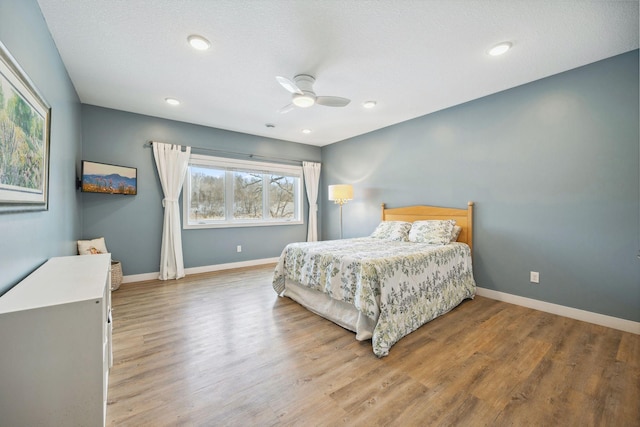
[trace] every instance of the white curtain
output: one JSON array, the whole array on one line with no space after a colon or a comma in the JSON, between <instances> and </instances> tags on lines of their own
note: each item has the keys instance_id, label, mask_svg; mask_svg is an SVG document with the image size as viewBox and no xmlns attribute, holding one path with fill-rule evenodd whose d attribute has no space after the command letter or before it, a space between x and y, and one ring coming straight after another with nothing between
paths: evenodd
<instances>
[{"instance_id":1,"label":"white curtain","mask_svg":"<svg viewBox=\"0 0 640 427\"><path fill-rule=\"evenodd\" d=\"M321 164L319 163L307 162L303 162L303 169L306 192L309 203L309 212L308 229L307 242L314 242L318 240L317 219L318 206L317 202Z\"/></svg>"},{"instance_id":2,"label":"white curtain","mask_svg":"<svg viewBox=\"0 0 640 427\"><path fill-rule=\"evenodd\" d=\"M185 276L183 258L179 205L178 201L187 169L191 148L187 147L184 153L180 145L174 145L152 142L154 156L164 195L163 203L164 211L164 216L159 280L180 279Z\"/></svg>"}]
</instances>

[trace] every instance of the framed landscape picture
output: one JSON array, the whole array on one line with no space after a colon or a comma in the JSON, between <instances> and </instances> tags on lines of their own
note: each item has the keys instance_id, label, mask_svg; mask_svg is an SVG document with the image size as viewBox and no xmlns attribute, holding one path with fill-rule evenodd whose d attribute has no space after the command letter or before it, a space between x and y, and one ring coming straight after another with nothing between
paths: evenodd
<instances>
[{"instance_id":1,"label":"framed landscape picture","mask_svg":"<svg viewBox=\"0 0 640 427\"><path fill-rule=\"evenodd\" d=\"M121 166L83 160L82 165L81 190L84 192L110 194L137 195L137 168Z\"/></svg>"},{"instance_id":2,"label":"framed landscape picture","mask_svg":"<svg viewBox=\"0 0 640 427\"><path fill-rule=\"evenodd\" d=\"M50 133L50 107L28 77L3 44L0 41L0 213L39 210L47 210L48 202L49 137Z\"/></svg>"}]
</instances>

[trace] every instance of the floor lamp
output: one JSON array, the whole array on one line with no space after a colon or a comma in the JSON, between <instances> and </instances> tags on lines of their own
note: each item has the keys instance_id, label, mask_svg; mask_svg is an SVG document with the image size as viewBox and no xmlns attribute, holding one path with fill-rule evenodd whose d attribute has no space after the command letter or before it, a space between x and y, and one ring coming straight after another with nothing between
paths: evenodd
<instances>
[{"instance_id":1,"label":"floor lamp","mask_svg":"<svg viewBox=\"0 0 640 427\"><path fill-rule=\"evenodd\" d=\"M339 205L340 215L340 239L342 239L342 205L348 201L353 199L353 189L352 185L344 184L339 185L329 185L328 190L328 199Z\"/></svg>"}]
</instances>

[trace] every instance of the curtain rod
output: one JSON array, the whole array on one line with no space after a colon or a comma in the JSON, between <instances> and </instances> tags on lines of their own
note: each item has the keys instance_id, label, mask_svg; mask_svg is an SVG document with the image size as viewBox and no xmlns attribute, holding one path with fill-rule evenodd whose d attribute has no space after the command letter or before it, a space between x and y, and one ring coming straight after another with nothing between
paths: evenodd
<instances>
[{"instance_id":1,"label":"curtain rod","mask_svg":"<svg viewBox=\"0 0 640 427\"><path fill-rule=\"evenodd\" d=\"M268 161L273 161L284 162L297 163L301 164L307 160L294 159L288 158L284 158L260 155L240 152L228 151L210 148L201 147L197 147L191 146L191 150L204 151L209 152L216 153L220 155L235 156L242 156L247 157L252 159L256 159ZM148 148L152 147L151 141L143 143L143 147Z\"/></svg>"}]
</instances>

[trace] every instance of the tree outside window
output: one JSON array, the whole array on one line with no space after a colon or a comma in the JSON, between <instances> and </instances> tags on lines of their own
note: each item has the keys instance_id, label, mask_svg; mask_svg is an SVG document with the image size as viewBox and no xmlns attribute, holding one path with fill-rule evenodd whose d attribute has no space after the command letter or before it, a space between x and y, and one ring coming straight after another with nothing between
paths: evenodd
<instances>
[{"instance_id":1,"label":"tree outside window","mask_svg":"<svg viewBox=\"0 0 640 427\"><path fill-rule=\"evenodd\" d=\"M183 195L185 228L229 227L236 226L302 224L302 171L300 166L280 165L198 155L192 155Z\"/></svg>"}]
</instances>

